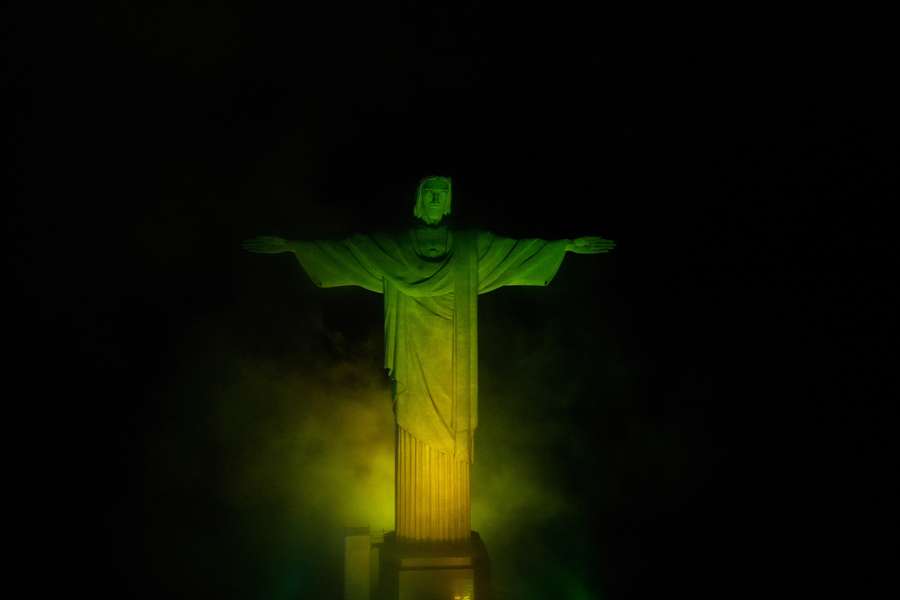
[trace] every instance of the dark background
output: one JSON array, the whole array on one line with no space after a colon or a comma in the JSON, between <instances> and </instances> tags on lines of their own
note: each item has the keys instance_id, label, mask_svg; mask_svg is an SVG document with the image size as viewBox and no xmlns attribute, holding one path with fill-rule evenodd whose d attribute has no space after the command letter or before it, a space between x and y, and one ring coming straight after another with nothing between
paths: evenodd
<instances>
[{"instance_id":1,"label":"dark background","mask_svg":"<svg viewBox=\"0 0 900 600\"><path fill-rule=\"evenodd\" d=\"M888 401L881 386L891 315L890 207L897 163L896 118L886 68L889 45L870 20L822 22L768 15L503 12L469 1L446 9L429 6L277 10L250 3L119 2L50 17L37 8L20 9L9 19L7 88L14 160L9 163L8 264L9 427L24 513L23 556L37 558L42 583L114 597L339 597L340 581L331 541L321 546L300 527L292 554L253 533L257 517L278 532L279 512L240 511L222 499L233 449L206 430L233 355L279 363L352 360L379 369L380 300L362 293L317 291L289 259L242 254L240 240L266 232L307 239L396 226L407 220L417 179L432 172L454 177L454 219L511 236L554 238L599 234L617 241L615 253L598 257L569 256L549 289L505 289L481 299L483 389L522 393L497 431L511 423L549 439L537 468L573 507L561 517L523 516L523 531L487 543L509 597L638 598L671 591L699 597L744 597L790 575L792 589L832 582L834 557L846 551L878 497L869 484L878 469L859 457L882 443L875 414ZM277 573L267 565L275 554L286 567Z\"/></svg>"}]
</instances>

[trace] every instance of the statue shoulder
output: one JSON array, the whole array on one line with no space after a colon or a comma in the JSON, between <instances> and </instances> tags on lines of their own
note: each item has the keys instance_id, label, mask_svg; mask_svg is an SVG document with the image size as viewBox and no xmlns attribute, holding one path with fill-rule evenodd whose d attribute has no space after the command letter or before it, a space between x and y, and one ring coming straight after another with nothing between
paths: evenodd
<instances>
[{"instance_id":1,"label":"statue shoulder","mask_svg":"<svg viewBox=\"0 0 900 600\"><path fill-rule=\"evenodd\" d=\"M404 250L409 244L409 232L406 230L398 231L378 231L370 233L355 234L345 239L345 243L348 243L359 252L368 256L381 256L385 255L395 258L401 256Z\"/></svg>"},{"instance_id":2,"label":"statue shoulder","mask_svg":"<svg viewBox=\"0 0 900 600\"><path fill-rule=\"evenodd\" d=\"M390 246L403 243L410 238L410 229L402 229L378 231L360 235L370 243L375 243L379 245L385 245Z\"/></svg>"},{"instance_id":3,"label":"statue shoulder","mask_svg":"<svg viewBox=\"0 0 900 600\"><path fill-rule=\"evenodd\" d=\"M493 233L487 230L471 228L450 228L453 238L459 241L467 241L470 243L477 244L480 249L483 246L488 246L495 237Z\"/></svg>"},{"instance_id":4,"label":"statue shoulder","mask_svg":"<svg viewBox=\"0 0 900 600\"><path fill-rule=\"evenodd\" d=\"M476 239L478 243L479 247L485 245L489 245L496 237L494 233L488 230L478 229L476 230L472 230L474 239Z\"/></svg>"},{"instance_id":5,"label":"statue shoulder","mask_svg":"<svg viewBox=\"0 0 900 600\"><path fill-rule=\"evenodd\" d=\"M488 230L472 228L450 228L454 235L463 236L467 236L473 239L488 239L494 236L494 234Z\"/></svg>"}]
</instances>

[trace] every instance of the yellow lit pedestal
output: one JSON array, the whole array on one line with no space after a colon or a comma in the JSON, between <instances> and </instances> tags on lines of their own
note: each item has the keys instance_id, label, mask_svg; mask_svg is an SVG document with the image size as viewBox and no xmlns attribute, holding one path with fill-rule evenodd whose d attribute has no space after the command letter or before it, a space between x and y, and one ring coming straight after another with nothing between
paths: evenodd
<instances>
[{"instance_id":1,"label":"yellow lit pedestal","mask_svg":"<svg viewBox=\"0 0 900 600\"><path fill-rule=\"evenodd\" d=\"M386 534L380 556L380 581L375 598L381 600L490 600L489 585L489 563L487 553L478 534L473 532L470 542L454 544L399 544L393 534Z\"/></svg>"},{"instance_id":2,"label":"yellow lit pedestal","mask_svg":"<svg viewBox=\"0 0 900 600\"><path fill-rule=\"evenodd\" d=\"M454 600L474 600L474 574L471 557L437 557L431 558L409 558L400 560L398 572L398 600L423 600L427 598Z\"/></svg>"}]
</instances>

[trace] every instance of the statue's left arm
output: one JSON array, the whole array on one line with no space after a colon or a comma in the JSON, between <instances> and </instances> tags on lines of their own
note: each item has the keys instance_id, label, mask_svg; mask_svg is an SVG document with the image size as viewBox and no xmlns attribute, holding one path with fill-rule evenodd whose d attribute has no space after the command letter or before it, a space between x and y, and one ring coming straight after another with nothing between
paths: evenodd
<instances>
[{"instance_id":1,"label":"statue's left arm","mask_svg":"<svg viewBox=\"0 0 900 600\"><path fill-rule=\"evenodd\" d=\"M613 241L597 236L558 240L526 239L513 239L496 236L488 232L479 232L478 239L479 275L479 293L485 293L506 285L518 285L547 286L555 276L567 251L582 254L608 253L615 245Z\"/></svg>"}]
</instances>

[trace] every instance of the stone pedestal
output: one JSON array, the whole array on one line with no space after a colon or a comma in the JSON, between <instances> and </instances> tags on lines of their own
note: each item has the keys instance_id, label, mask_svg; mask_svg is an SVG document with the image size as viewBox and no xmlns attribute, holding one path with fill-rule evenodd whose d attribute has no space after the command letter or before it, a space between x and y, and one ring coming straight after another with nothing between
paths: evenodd
<instances>
[{"instance_id":1,"label":"stone pedestal","mask_svg":"<svg viewBox=\"0 0 900 600\"><path fill-rule=\"evenodd\" d=\"M345 529L344 546L344 600L371 600L371 558L372 546L370 533L368 527L358 527Z\"/></svg>"},{"instance_id":2,"label":"stone pedestal","mask_svg":"<svg viewBox=\"0 0 900 600\"><path fill-rule=\"evenodd\" d=\"M378 600L490 600L490 568L487 552L478 534L473 532L469 542L457 544L406 544L397 542L393 533L386 534L380 553L380 580L374 598Z\"/></svg>"}]
</instances>

